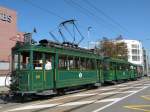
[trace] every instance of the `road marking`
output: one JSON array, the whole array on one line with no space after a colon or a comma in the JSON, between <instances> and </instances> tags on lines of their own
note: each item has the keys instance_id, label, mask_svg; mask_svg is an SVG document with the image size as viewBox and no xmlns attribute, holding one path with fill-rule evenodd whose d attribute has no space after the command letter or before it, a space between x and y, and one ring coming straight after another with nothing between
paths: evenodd
<instances>
[{"instance_id":1,"label":"road marking","mask_svg":"<svg viewBox=\"0 0 150 112\"><path fill-rule=\"evenodd\" d=\"M142 86L144 84L136 84L133 86Z\"/></svg>"},{"instance_id":2,"label":"road marking","mask_svg":"<svg viewBox=\"0 0 150 112\"><path fill-rule=\"evenodd\" d=\"M143 95L145 96L140 96L143 98L147 100L150 100L150 95Z\"/></svg>"},{"instance_id":3,"label":"road marking","mask_svg":"<svg viewBox=\"0 0 150 112\"><path fill-rule=\"evenodd\" d=\"M123 87L128 86L124 84L119 84L121 85L116 85L120 87L120 86Z\"/></svg>"},{"instance_id":4,"label":"road marking","mask_svg":"<svg viewBox=\"0 0 150 112\"><path fill-rule=\"evenodd\" d=\"M43 102L39 101L35 102L35 106L36 104L40 104L47 103L53 101L61 100L71 97L76 96L74 95L80 96L81 93L77 93L77 94L63 97L58 98L54 99L47 100L45 101L41 101ZM117 88L102 88L100 89L99 89L93 92L95 92L101 90L112 90ZM89 91L91 92L86 92L84 93L88 93L88 94L94 91Z\"/></svg>"},{"instance_id":5,"label":"road marking","mask_svg":"<svg viewBox=\"0 0 150 112\"><path fill-rule=\"evenodd\" d=\"M117 89L122 89L120 90L125 89L133 89L131 88L135 89L133 88L139 89L144 88L149 86L141 86L139 87L129 87L119 88Z\"/></svg>"},{"instance_id":6,"label":"road marking","mask_svg":"<svg viewBox=\"0 0 150 112\"><path fill-rule=\"evenodd\" d=\"M125 91L123 92L119 92L122 93L133 93L138 91Z\"/></svg>"},{"instance_id":7,"label":"road marking","mask_svg":"<svg viewBox=\"0 0 150 112\"><path fill-rule=\"evenodd\" d=\"M70 97L74 97L87 96L92 96L97 94L77 94Z\"/></svg>"},{"instance_id":8,"label":"road marking","mask_svg":"<svg viewBox=\"0 0 150 112\"><path fill-rule=\"evenodd\" d=\"M60 104L45 104L43 105L34 105L21 107L9 110L5 111L5 112L18 111L24 110L37 109L45 108L52 107L59 105Z\"/></svg>"},{"instance_id":9,"label":"road marking","mask_svg":"<svg viewBox=\"0 0 150 112\"><path fill-rule=\"evenodd\" d=\"M98 103L104 102L102 103L106 102L110 102L120 100L122 98L113 98L111 99L106 99L95 102Z\"/></svg>"},{"instance_id":10,"label":"road marking","mask_svg":"<svg viewBox=\"0 0 150 112\"><path fill-rule=\"evenodd\" d=\"M103 89L99 89L102 90L112 90L117 88L101 88Z\"/></svg>"},{"instance_id":11,"label":"road marking","mask_svg":"<svg viewBox=\"0 0 150 112\"><path fill-rule=\"evenodd\" d=\"M145 84L143 85L150 86L150 84Z\"/></svg>"},{"instance_id":12,"label":"road marking","mask_svg":"<svg viewBox=\"0 0 150 112\"><path fill-rule=\"evenodd\" d=\"M89 93L85 94L77 94L70 97L77 97L84 96L88 96L101 95L108 95L113 94L124 93L128 93L137 92L135 91L126 91L122 92L111 92L101 93L97 93L89 94L91 93L87 94Z\"/></svg>"},{"instance_id":13,"label":"road marking","mask_svg":"<svg viewBox=\"0 0 150 112\"><path fill-rule=\"evenodd\" d=\"M123 88L117 88L120 89L129 89L134 87L125 87Z\"/></svg>"},{"instance_id":14,"label":"road marking","mask_svg":"<svg viewBox=\"0 0 150 112\"><path fill-rule=\"evenodd\" d=\"M120 101L124 100L124 99L129 97L145 89L149 87L150 86L146 87L145 87L137 91L125 96L126 97L122 97L122 98L111 103L102 107L97 109L91 112L98 112L108 107L113 105L114 104L118 103Z\"/></svg>"},{"instance_id":15,"label":"road marking","mask_svg":"<svg viewBox=\"0 0 150 112\"><path fill-rule=\"evenodd\" d=\"M131 106L125 106L125 108L131 109L138 110L146 112L150 112L150 110L144 109L145 106L145 108L150 107L150 105L133 105Z\"/></svg>"},{"instance_id":16,"label":"road marking","mask_svg":"<svg viewBox=\"0 0 150 112\"><path fill-rule=\"evenodd\" d=\"M134 88L138 88L136 89L140 88L139 89L141 88L148 87L146 86L142 86L138 87L132 87Z\"/></svg>"},{"instance_id":17,"label":"road marking","mask_svg":"<svg viewBox=\"0 0 150 112\"><path fill-rule=\"evenodd\" d=\"M72 102L61 105L59 106L75 106L80 105L89 104L95 102L95 100L91 101L84 101L76 102Z\"/></svg>"},{"instance_id":18,"label":"road marking","mask_svg":"<svg viewBox=\"0 0 150 112\"><path fill-rule=\"evenodd\" d=\"M70 102L65 104L57 103L59 104L49 104L37 105L33 105L21 107L13 109L11 109L7 111L4 112L7 112L18 111L25 110L29 110L33 109L31 110L35 109L48 108L57 106L61 107L66 106L75 106L88 104L93 103L99 103L108 102L117 101L121 99L122 98L113 98L111 99L106 99L98 101L97 100L85 101L74 102Z\"/></svg>"},{"instance_id":19,"label":"road marking","mask_svg":"<svg viewBox=\"0 0 150 112\"><path fill-rule=\"evenodd\" d=\"M106 93L101 93L98 95L105 95L116 94L120 92L108 92Z\"/></svg>"},{"instance_id":20,"label":"road marking","mask_svg":"<svg viewBox=\"0 0 150 112\"><path fill-rule=\"evenodd\" d=\"M150 107L150 105L131 105L127 106L123 106L126 108L131 109L138 110L146 112L150 112L150 110L144 109L145 108ZM145 96L140 96L146 100L150 100L150 95L143 95Z\"/></svg>"}]
</instances>

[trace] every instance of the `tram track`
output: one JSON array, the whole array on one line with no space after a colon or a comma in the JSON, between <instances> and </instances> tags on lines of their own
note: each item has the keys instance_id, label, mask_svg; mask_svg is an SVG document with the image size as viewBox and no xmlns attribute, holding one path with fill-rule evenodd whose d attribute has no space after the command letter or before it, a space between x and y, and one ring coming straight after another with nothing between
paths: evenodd
<instances>
[{"instance_id":1,"label":"tram track","mask_svg":"<svg viewBox=\"0 0 150 112\"><path fill-rule=\"evenodd\" d=\"M89 105L99 101L113 96L116 95L116 89L118 89L118 87L117 87L118 85L115 85L117 88L113 90L114 91L110 90L100 91L98 92L101 92L94 95L87 96L82 98L80 98L73 100L65 102L62 103L55 106L42 109L41 109L34 111L31 112L39 112L44 111L48 109L51 109L59 107L69 103L76 102L77 101L86 99L98 96L100 96L100 94L108 92L110 92L110 91L115 93L113 94L107 95L103 97L99 98L94 101L90 103L81 105L67 110L61 112L70 112L80 108L82 108ZM118 92L122 92L130 90L131 88L127 88L129 89L122 89L124 90L120 89L119 90ZM139 83L140 82L135 82L135 84ZM132 86L132 88L133 88L137 86ZM132 83L131 83L132 85L134 84ZM88 93L90 93L89 91Z\"/></svg>"},{"instance_id":2,"label":"tram track","mask_svg":"<svg viewBox=\"0 0 150 112\"><path fill-rule=\"evenodd\" d=\"M82 108L86 106L88 106L95 103L104 99L109 98L116 95L116 94L120 94L119 93L120 92L122 92L130 90L131 88L127 89L126 89L119 91L117 91L118 93L115 93L113 95L113 93L109 95L105 96L101 98L97 99L94 101L90 103L81 105L67 110L61 112L69 112L74 111L78 109ZM136 87L136 86L135 85L135 87ZM99 94L98 93L98 95L99 95Z\"/></svg>"},{"instance_id":3,"label":"tram track","mask_svg":"<svg viewBox=\"0 0 150 112\"><path fill-rule=\"evenodd\" d=\"M140 80L141 81L130 82L124 83L117 85L109 86L97 89L93 89L95 90L93 91L94 90L82 91L80 94L84 93L82 94L87 93L92 93L97 92L99 93L89 96L85 96L82 98L80 97L73 100L66 101L58 105L52 107L41 109L34 111L32 112L35 112L44 111L44 110L56 108L60 106L68 103L77 101L86 99L91 98L97 96L98 96L103 93L109 92L111 92L109 91L114 92L119 89L124 87L126 86L120 86L118 85L122 85L126 84L124 85L129 86L137 87L138 85L135 84L143 83L143 82L146 83L146 81ZM58 97L60 98L53 99L49 99L42 101L40 100L27 103L17 104L19 103L15 104L10 104L9 107L12 108L16 106L16 104L18 108L18 106L22 106L31 105L29 104L35 105L47 103L51 103L54 99L54 101L65 100L63 99L67 100L67 98L69 98L71 99L73 95L79 94L80 93L73 94L75 93L71 93L71 95L69 94ZM116 93L114 94L107 95L96 100L97 101L102 100L106 98L108 98L114 95L116 95ZM107 88L111 88L112 87L116 89L112 90L112 89L110 90L102 90L100 89ZM86 105L82 105L75 108L73 110L76 110L78 108L82 108L83 106L87 106L87 103ZM132 88L129 88L129 89L125 89L119 91L121 92L126 91L130 89ZM68 112L72 111L72 109L68 110L64 111L66 112ZM7 106L3 106L3 108L8 107L8 104ZM88 105L95 103L93 102L89 104ZM145 84L141 84L143 85ZM64 98L65 96L66 98Z\"/></svg>"}]
</instances>

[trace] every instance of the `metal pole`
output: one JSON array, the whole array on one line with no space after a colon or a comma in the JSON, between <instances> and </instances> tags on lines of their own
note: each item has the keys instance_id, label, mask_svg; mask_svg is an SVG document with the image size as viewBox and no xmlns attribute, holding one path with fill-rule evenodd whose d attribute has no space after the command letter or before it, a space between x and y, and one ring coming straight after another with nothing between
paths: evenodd
<instances>
[{"instance_id":1,"label":"metal pole","mask_svg":"<svg viewBox=\"0 0 150 112\"><path fill-rule=\"evenodd\" d=\"M90 37L90 29L93 27L88 27L87 36L89 40ZM89 48L90 40L89 42L88 40L88 50Z\"/></svg>"},{"instance_id":2,"label":"metal pole","mask_svg":"<svg viewBox=\"0 0 150 112\"><path fill-rule=\"evenodd\" d=\"M149 56L149 50L147 50L146 58L146 62L147 66L146 64L147 68L147 76L150 76L149 71L149 67L150 69L149 64L150 64L149 61L150 63Z\"/></svg>"}]
</instances>

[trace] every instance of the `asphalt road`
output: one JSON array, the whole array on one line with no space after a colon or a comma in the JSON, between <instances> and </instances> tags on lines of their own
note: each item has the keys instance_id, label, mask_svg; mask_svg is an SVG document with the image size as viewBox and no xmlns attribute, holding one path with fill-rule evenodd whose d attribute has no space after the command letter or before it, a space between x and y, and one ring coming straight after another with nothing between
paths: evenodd
<instances>
[{"instance_id":1,"label":"asphalt road","mask_svg":"<svg viewBox=\"0 0 150 112\"><path fill-rule=\"evenodd\" d=\"M0 112L51 112L150 112L150 80L149 78L145 78L135 81L131 81L124 83L111 86L103 87L96 89L84 91L72 94L67 94L67 95L49 98L45 100L40 100L23 103L16 103L10 102L6 104L0 104Z\"/></svg>"}]
</instances>

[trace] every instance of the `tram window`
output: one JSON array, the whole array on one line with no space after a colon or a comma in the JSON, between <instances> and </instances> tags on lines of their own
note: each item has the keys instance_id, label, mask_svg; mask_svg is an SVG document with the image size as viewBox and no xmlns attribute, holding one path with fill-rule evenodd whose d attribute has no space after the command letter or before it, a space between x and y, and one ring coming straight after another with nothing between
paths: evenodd
<instances>
[{"instance_id":1,"label":"tram window","mask_svg":"<svg viewBox=\"0 0 150 112\"><path fill-rule=\"evenodd\" d=\"M110 66L110 70L114 70L114 63L111 63Z\"/></svg>"},{"instance_id":2,"label":"tram window","mask_svg":"<svg viewBox=\"0 0 150 112\"><path fill-rule=\"evenodd\" d=\"M110 66L109 68L110 65L109 62L103 62L103 66L104 70L109 70Z\"/></svg>"},{"instance_id":3,"label":"tram window","mask_svg":"<svg viewBox=\"0 0 150 112\"><path fill-rule=\"evenodd\" d=\"M86 70L86 62L85 58L80 58L80 69L82 70Z\"/></svg>"},{"instance_id":4,"label":"tram window","mask_svg":"<svg viewBox=\"0 0 150 112\"><path fill-rule=\"evenodd\" d=\"M74 65L74 58L72 57L68 57L68 71L70 69L74 69L75 68Z\"/></svg>"},{"instance_id":5,"label":"tram window","mask_svg":"<svg viewBox=\"0 0 150 112\"><path fill-rule=\"evenodd\" d=\"M75 57L74 60L74 68L76 69L80 69L80 61L79 57Z\"/></svg>"},{"instance_id":6,"label":"tram window","mask_svg":"<svg viewBox=\"0 0 150 112\"><path fill-rule=\"evenodd\" d=\"M91 59L91 69L95 69L96 67L95 60Z\"/></svg>"},{"instance_id":7,"label":"tram window","mask_svg":"<svg viewBox=\"0 0 150 112\"><path fill-rule=\"evenodd\" d=\"M117 70L121 70L123 68L119 65L117 65Z\"/></svg>"},{"instance_id":8,"label":"tram window","mask_svg":"<svg viewBox=\"0 0 150 112\"><path fill-rule=\"evenodd\" d=\"M87 62L87 69L92 70L90 69L95 69L95 61L91 59L88 59Z\"/></svg>"},{"instance_id":9,"label":"tram window","mask_svg":"<svg viewBox=\"0 0 150 112\"><path fill-rule=\"evenodd\" d=\"M19 58L18 54L14 54L12 58L13 64L13 70L17 70L18 68L18 63L19 65L18 58Z\"/></svg>"},{"instance_id":10,"label":"tram window","mask_svg":"<svg viewBox=\"0 0 150 112\"><path fill-rule=\"evenodd\" d=\"M97 60L97 67L100 67L98 68L103 69L103 66L101 61Z\"/></svg>"},{"instance_id":11,"label":"tram window","mask_svg":"<svg viewBox=\"0 0 150 112\"><path fill-rule=\"evenodd\" d=\"M44 69L47 70L51 70L52 68L52 58L51 54L47 54L47 52L45 55L45 59L43 63L45 63L44 66L45 64Z\"/></svg>"},{"instance_id":12,"label":"tram window","mask_svg":"<svg viewBox=\"0 0 150 112\"><path fill-rule=\"evenodd\" d=\"M43 66L42 53L38 52L34 52L33 55L33 61L34 69L40 70L44 67Z\"/></svg>"},{"instance_id":13,"label":"tram window","mask_svg":"<svg viewBox=\"0 0 150 112\"><path fill-rule=\"evenodd\" d=\"M129 70L129 66L127 64L125 67L125 70L129 71L127 70Z\"/></svg>"},{"instance_id":14,"label":"tram window","mask_svg":"<svg viewBox=\"0 0 150 112\"><path fill-rule=\"evenodd\" d=\"M30 52L23 52L22 54L21 52L20 59L20 69L25 70L25 69L29 69L30 67L29 53Z\"/></svg>"},{"instance_id":15,"label":"tram window","mask_svg":"<svg viewBox=\"0 0 150 112\"><path fill-rule=\"evenodd\" d=\"M71 70L76 69L80 69L80 62L79 57L65 56L60 56L59 59L59 69Z\"/></svg>"},{"instance_id":16,"label":"tram window","mask_svg":"<svg viewBox=\"0 0 150 112\"><path fill-rule=\"evenodd\" d=\"M129 66L131 67L129 68L133 70L134 67L133 66Z\"/></svg>"},{"instance_id":17,"label":"tram window","mask_svg":"<svg viewBox=\"0 0 150 112\"><path fill-rule=\"evenodd\" d=\"M61 69L67 69L67 64L68 66L67 60L67 56L59 56L59 64L58 68Z\"/></svg>"},{"instance_id":18,"label":"tram window","mask_svg":"<svg viewBox=\"0 0 150 112\"><path fill-rule=\"evenodd\" d=\"M119 66L119 70L122 70L122 66Z\"/></svg>"}]
</instances>

